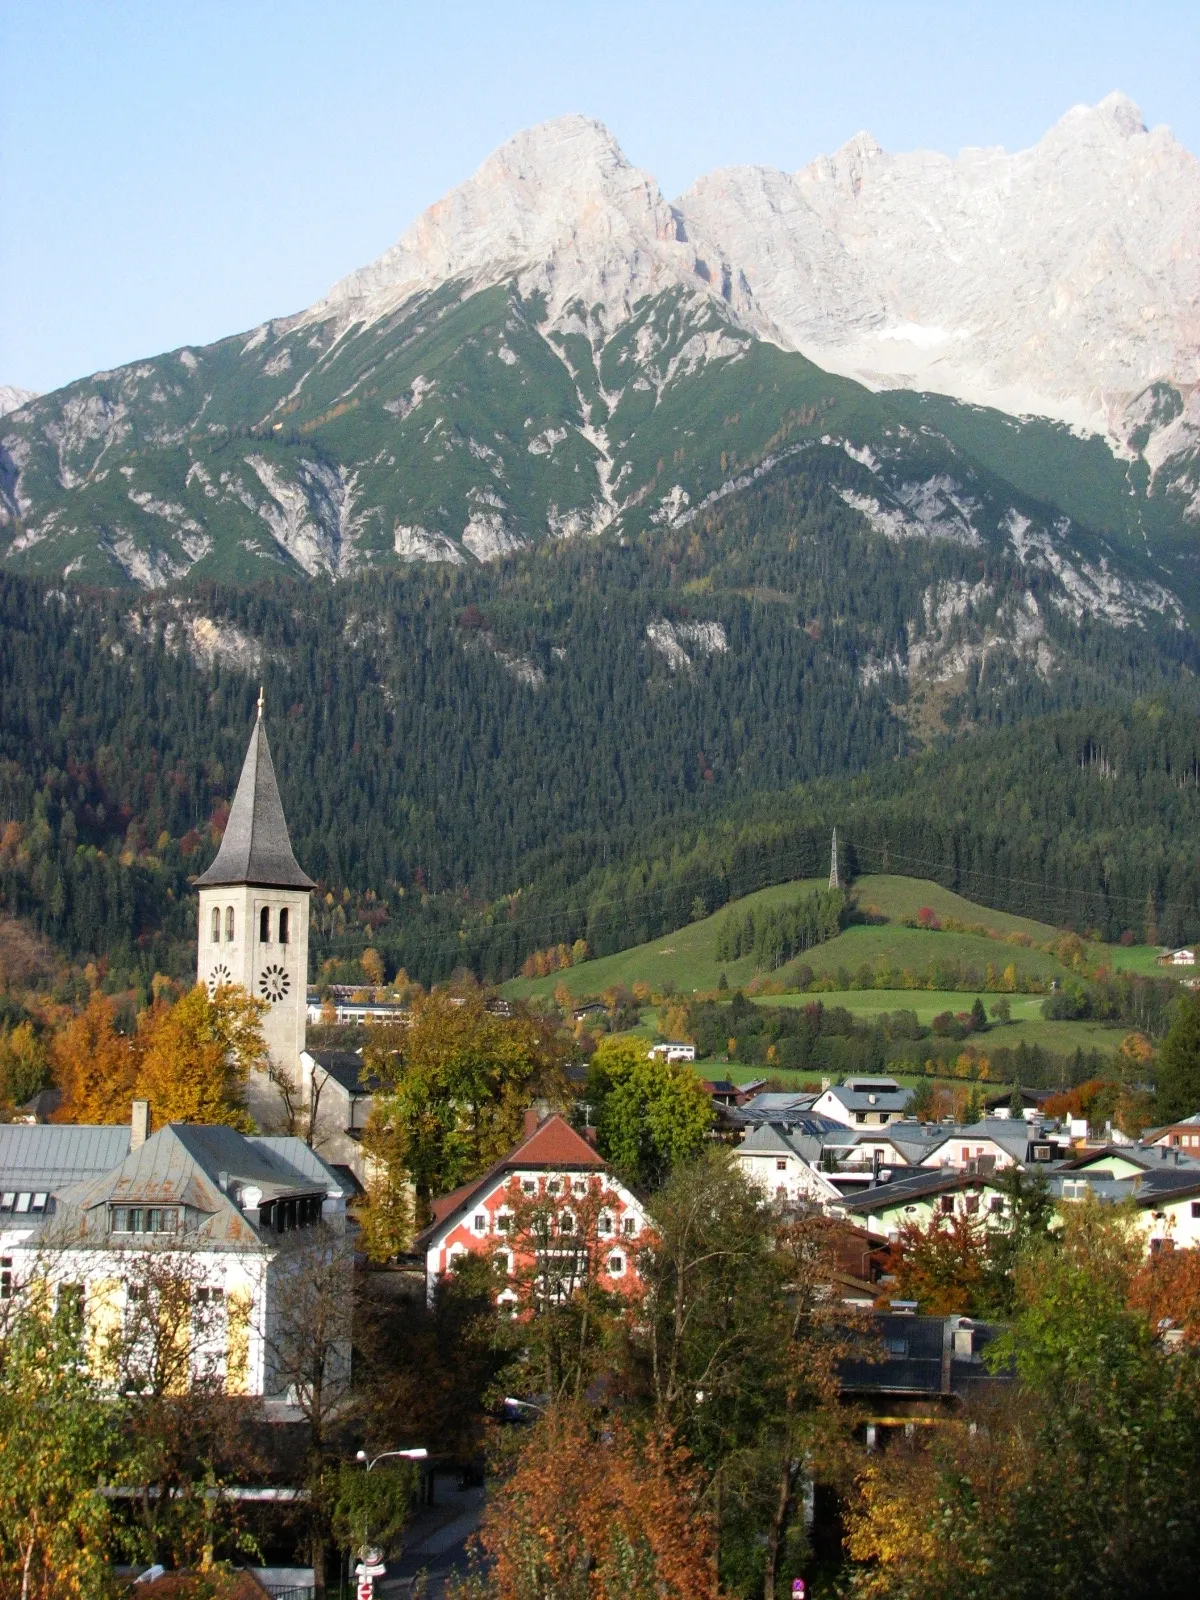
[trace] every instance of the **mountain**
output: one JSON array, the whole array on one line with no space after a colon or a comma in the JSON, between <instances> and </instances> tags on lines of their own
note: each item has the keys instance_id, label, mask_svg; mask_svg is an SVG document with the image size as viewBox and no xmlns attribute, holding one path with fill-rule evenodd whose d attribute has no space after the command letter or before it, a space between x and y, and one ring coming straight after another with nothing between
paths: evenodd
<instances>
[{"instance_id":1,"label":"mountain","mask_svg":"<svg viewBox=\"0 0 1200 1600\"><path fill-rule=\"evenodd\" d=\"M1070 113L1029 152L888 156L864 135L796 175L741 168L710 175L672 205L599 124L574 115L518 135L415 223L390 250L303 312L200 349L186 348L91 377L26 404L0 427L0 555L10 568L105 585L165 586L186 577L249 581L273 572L338 578L411 563L486 563L540 543L600 534L639 539L689 527L797 454L832 451L841 465L840 498L880 536L1009 552L1063 610L1105 618L1116 627L1189 618L1200 601L1194 530L1200 519L1200 335L1197 250L1200 171L1164 129L1147 132L1129 101L1117 97Z\"/></svg>"},{"instance_id":2,"label":"mountain","mask_svg":"<svg viewBox=\"0 0 1200 1600\"><path fill-rule=\"evenodd\" d=\"M37 398L36 392L9 385L0 385L0 417L19 409L29 402Z\"/></svg>"}]
</instances>

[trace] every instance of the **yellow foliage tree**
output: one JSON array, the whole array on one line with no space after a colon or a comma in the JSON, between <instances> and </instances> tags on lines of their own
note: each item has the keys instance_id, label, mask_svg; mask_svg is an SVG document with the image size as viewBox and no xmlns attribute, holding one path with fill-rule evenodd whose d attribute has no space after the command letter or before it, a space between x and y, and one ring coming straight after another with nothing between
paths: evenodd
<instances>
[{"instance_id":1,"label":"yellow foliage tree","mask_svg":"<svg viewBox=\"0 0 1200 1600\"><path fill-rule=\"evenodd\" d=\"M264 1056L265 1048L260 1025L267 1005L238 986L221 987L211 1000L204 985L198 985L174 1005L156 1004L139 1018L138 1043L141 1060L136 1082L137 1096L148 1099L155 1125L173 1122L228 1125L249 1132L254 1126L245 1108L244 1095L249 1072Z\"/></svg>"},{"instance_id":2,"label":"yellow foliage tree","mask_svg":"<svg viewBox=\"0 0 1200 1600\"><path fill-rule=\"evenodd\" d=\"M102 1124L127 1122L138 1072L137 1041L117 1031L115 1007L110 997L95 989L90 996L86 1010L73 1017L53 1039L49 1052L52 1077L64 1096L55 1120L66 1123Z\"/></svg>"},{"instance_id":3,"label":"yellow foliage tree","mask_svg":"<svg viewBox=\"0 0 1200 1600\"><path fill-rule=\"evenodd\" d=\"M382 959L376 949L369 947L363 951L360 960L360 964L368 983L373 987L378 988L382 986L384 981L384 969Z\"/></svg>"}]
</instances>

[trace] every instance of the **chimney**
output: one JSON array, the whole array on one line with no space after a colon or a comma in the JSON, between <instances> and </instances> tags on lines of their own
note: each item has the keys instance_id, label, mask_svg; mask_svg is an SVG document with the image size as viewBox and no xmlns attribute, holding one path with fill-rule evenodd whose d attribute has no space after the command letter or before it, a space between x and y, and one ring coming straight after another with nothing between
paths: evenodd
<instances>
[{"instance_id":1,"label":"chimney","mask_svg":"<svg viewBox=\"0 0 1200 1600\"><path fill-rule=\"evenodd\" d=\"M597 1129L593 1126L589 1125L581 1131L584 1138L588 1144L594 1148L597 1146Z\"/></svg>"},{"instance_id":2,"label":"chimney","mask_svg":"<svg viewBox=\"0 0 1200 1600\"><path fill-rule=\"evenodd\" d=\"M541 1120L538 1108L531 1106L524 1111L524 1138L529 1138L536 1132Z\"/></svg>"},{"instance_id":3,"label":"chimney","mask_svg":"<svg viewBox=\"0 0 1200 1600\"><path fill-rule=\"evenodd\" d=\"M140 1148L148 1139L150 1132L150 1102L144 1099L135 1099L132 1103L131 1132L130 1148L131 1152Z\"/></svg>"}]
</instances>

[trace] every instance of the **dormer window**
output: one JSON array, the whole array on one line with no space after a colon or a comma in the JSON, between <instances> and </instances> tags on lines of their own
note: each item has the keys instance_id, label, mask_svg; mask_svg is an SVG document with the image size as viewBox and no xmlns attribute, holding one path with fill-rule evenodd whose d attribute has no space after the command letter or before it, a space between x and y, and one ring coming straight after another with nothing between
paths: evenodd
<instances>
[{"instance_id":1,"label":"dormer window","mask_svg":"<svg viewBox=\"0 0 1200 1600\"><path fill-rule=\"evenodd\" d=\"M267 944L271 943L270 934L270 909L267 907L263 907L260 913L260 928L259 933L260 943Z\"/></svg>"},{"instance_id":2,"label":"dormer window","mask_svg":"<svg viewBox=\"0 0 1200 1600\"><path fill-rule=\"evenodd\" d=\"M180 1231L182 1220L182 1209L175 1207L111 1206L110 1211L110 1234L149 1234L172 1233Z\"/></svg>"},{"instance_id":3,"label":"dormer window","mask_svg":"<svg viewBox=\"0 0 1200 1600\"><path fill-rule=\"evenodd\" d=\"M212 908L211 921L211 941L215 944L219 944L221 937L221 916L219 907L215 906Z\"/></svg>"},{"instance_id":4,"label":"dormer window","mask_svg":"<svg viewBox=\"0 0 1200 1600\"><path fill-rule=\"evenodd\" d=\"M225 920L225 938L227 942L232 942L235 937L235 912L233 906L226 907Z\"/></svg>"}]
</instances>

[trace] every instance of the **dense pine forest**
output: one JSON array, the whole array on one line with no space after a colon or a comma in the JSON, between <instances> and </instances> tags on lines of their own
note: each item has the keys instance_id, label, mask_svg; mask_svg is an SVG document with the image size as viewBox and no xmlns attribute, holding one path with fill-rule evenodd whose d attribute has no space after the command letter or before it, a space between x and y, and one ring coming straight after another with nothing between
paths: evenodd
<instances>
[{"instance_id":1,"label":"dense pine forest","mask_svg":"<svg viewBox=\"0 0 1200 1600\"><path fill-rule=\"evenodd\" d=\"M428 567L340 586L209 587L139 598L0 577L0 902L76 960L103 954L115 975L146 986L153 971L186 972L195 920L188 881L212 859L245 748L260 680L265 686L269 731L297 855L315 879L314 963L376 946L387 965L428 981L461 966L505 977L536 947L584 938L597 954L642 942L762 885L825 870L831 825L840 826L847 868L928 875L983 902L1084 929L1175 939L1200 935L1200 696L1192 632L1168 625L1119 628L1041 605L1047 662L997 634L998 607L1038 577L993 549L875 536L834 491L837 465L810 456L682 528L635 541L553 544L487 568ZM922 674L914 662L957 650L963 669Z\"/></svg>"}]
</instances>

